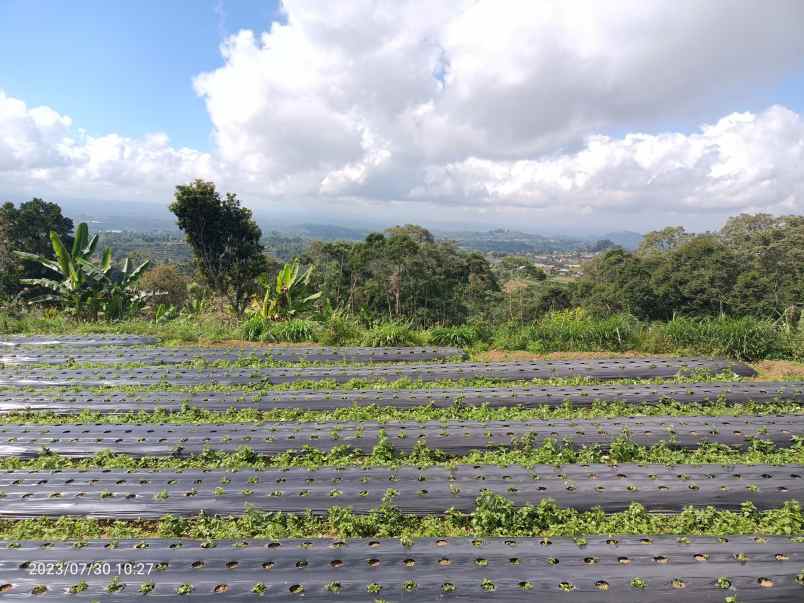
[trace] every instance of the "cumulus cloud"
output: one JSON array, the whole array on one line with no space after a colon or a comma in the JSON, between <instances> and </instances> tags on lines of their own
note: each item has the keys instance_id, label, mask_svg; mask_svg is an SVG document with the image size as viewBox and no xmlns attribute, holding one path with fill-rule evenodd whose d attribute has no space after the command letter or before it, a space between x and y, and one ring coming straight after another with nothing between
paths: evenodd
<instances>
[{"instance_id":1,"label":"cumulus cloud","mask_svg":"<svg viewBox=\"0 0 804 603\"><path fill-rule=\"evenodd\" d=\"M506 205L545 208L556 206L587 212L594 210L695 212L773 210L780 212L804 212L804 173L799 167L804 164L804 123L801 116L783 107L775 106L758 115L743 113L731 114L693 134L630 134L621 139L598 136L589 137L582 151L542 160L496 161L474 158L429 169L424 183L413 190L411 197L468 205L477 204Z\"/></svg>"},{"instance_id":2,"label":"cumulus cloud","mask_svg":"<svg viewBox=\"0 0 804 603\"><path fill-rule=\"evenodd\" d=\"M27 107L23 101L10 97L0 90L0 189L7 194L26 195L55 195L63 197L115 200L165 200L176 183L196 177L214 178L219 172L216 160L209 154L185 148L173 148L165 134L157 133L138 138L125 137L115 134L94 137L72 127L72 120L48 107Z\"/></svg>"},{"instance_id":3,"label":"cumulus cloud","mask_svg":"<svg viewBox=\"0 0 804 603\"><path fill-rule=\"evenodd\" d=\"M172 147L164 134L128 139L111 134L96 139L76 132L69 119L48 108L27 108L20 101L0 95L0 182L46 182L97 197L140 198L161 191L161 199L169 198L173 184L196 176L217 179L223 187L240 192L247 203L323 207L346 203L398 208L406 205L410 212L450 205L473 215L521 216L529 211L544 216L647 212L685 215L743 210L803 211L804 193L800 171L804 134L801 116L778 105L759 113L733 113L694 131L655 133L654 123L698 123L704 115L724 115L723 104L743 91L769 85L802 65L804 4L795 0L768 2L621 0L616 3L569 0L501 4L492 0L306 2L285 0L283 23L274 22L266 32L242 31L227 38L221 47L222 66L194 78L194 88L206 103L216 145L213 154ZM645 132L613 137L610 132Z\"/></svg>"}]
</instances>

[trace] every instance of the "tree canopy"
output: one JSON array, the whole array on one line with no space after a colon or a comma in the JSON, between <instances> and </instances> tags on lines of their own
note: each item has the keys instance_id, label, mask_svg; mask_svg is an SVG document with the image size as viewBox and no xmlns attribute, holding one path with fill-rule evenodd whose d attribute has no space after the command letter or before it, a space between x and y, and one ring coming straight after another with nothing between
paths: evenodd
<instances>
[{"instance_id":1,"label":"tree canopy","mask_svg":"<svg viewBox=\"0 0 804 603\"><path fill-rule=\"evenodd\" d=\"M317 287L334 307L342 307L353 313L369 319L382 318L410 320L419 324L454 323L464 321L490 293L499 291L498 283L486 259L480 254L461 251L452 242L436 241L425 228L409 225L388 229L385 234L372 232L363 242L314 242L304 257L305 262L316 266Z\"/></svg>"},{"instance_id":2,"label":"tree canopy","mask_svg":"<svg viewBox=\"0 0 804 603\"><path fill-rule=\"evenodd\" d=\"M13 203L8 202L0 206L0 269L0 293L11 295L18 293L22 288L20 280L24 275L33 278L45 278L53 273L35 261L23 261L13 255L13 251L21 251L50 258L54 257L50 235L51 231L55 232L68 246L72 245L71 234L73 230L73 221L63 215L59 204L47 202L39 198L35 198L16 207Z\"/></svg>"},{"instance_id":3,"label":"tree canopy","mask_svg":"<svg viewBox=\"0 0 804 603\"><path fill-rule=\"evenodd\" d=\"M216 190L214 183L197 180L189 184L177 186L174 200L169 209L177 216L179 228L183 231L192 250L199 271L212 290L225 297L234 311L239 315L243 313L252 295L257 289L257 277L267 269L260 238L262 233L253 219L251 211L241 206L235 194L227 193L223 199Z\"/></svg>"},{"instance_id":4,"label":"tree canopy","mask_svg":"<svg viewBox=\"0 0 804 603\"><path fill-rule=\"evenodd\" d=\"M647 234L639 249L633 254L617 248L598 256L588 264L575 290L575 302L598 312L627 311L646 319L666 319L677 313L702 316L724 314L779 318L790 307L804 304L804 217L757 214L732 217L719 232L694 235L677 226Z\"/></svg>"}]
</instances>

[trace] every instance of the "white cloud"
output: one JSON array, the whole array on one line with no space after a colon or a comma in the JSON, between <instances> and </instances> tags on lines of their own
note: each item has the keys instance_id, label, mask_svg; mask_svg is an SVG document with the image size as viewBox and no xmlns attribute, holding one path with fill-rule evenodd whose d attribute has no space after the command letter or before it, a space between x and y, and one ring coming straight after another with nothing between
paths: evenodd
<instances>
[{"instance_id":1,"label":"white cloud","mask_svg":"<svg viewBox=\"0 0 804 603\"><path fill-rule=\"evenodd\" d=\"M654 131L656 123L696 123L705 115L726 115L722 106L791 72L804 61L804 3L794 0L729 2L622 0L614 3L574 0L499 3L491 0L309 2L285 0L286 24L273 23L267 32L242 31L224 41L221 66L196 78L193 86L206 103L217 148L210 154L172 147L164 134L127 139L112 134L95 139L75 131L69 119L48 108L27 108L19 101L0 95L0 184L18 183L99 198L169 198L174 184L195 177L216 178L224 189L237 190L247 203L323 207L347 204L378 209L407 206L410 213L445 205L462 207L467 215L498 215L501 221L530 214L557 221L579 213L664 214L679 216L742 210L803 211L804 195L800 173L804 132L800 115L778 106L757 114L731 114L692 133L605 135L615 131Z\"/></svg>"},{"instance_id":2,"label":"white cloud","mask_svg":"<svg viewBox=\"0 0 804 603\"><path fill-rule=\"evenodd\" d=\"M213 156L190 149L172 147L166 135L157 133L134 139L114 134L94 137L72 127L72 120L48 107L27 107L23 101L8 96L0 90L0 190L7 194L35 196L53 195L57 198L71 197L110 200L167 200L175 183L198 177L214 178L220 173Z\"/></svg>"},{"instance_id":3,"label":"white cloud","mask_svg":"<svg viewBox=\"0 0 804 603\"><path fill-rule=\"evenodd\" d=\"M712 211L728 212L770 210L781 212L804 212L804 129L801 116L783 107L775 106L758 115L743 113L729 115L693 134L630 134L620 140L597 135L589 138L581 151L540 160L496 161L475 158L430 168L424 182L411 192L413 197L429 201L438 200L451 204L561 208L567 211L677 212L683 214Z\"/></svg>"}]
</instances>

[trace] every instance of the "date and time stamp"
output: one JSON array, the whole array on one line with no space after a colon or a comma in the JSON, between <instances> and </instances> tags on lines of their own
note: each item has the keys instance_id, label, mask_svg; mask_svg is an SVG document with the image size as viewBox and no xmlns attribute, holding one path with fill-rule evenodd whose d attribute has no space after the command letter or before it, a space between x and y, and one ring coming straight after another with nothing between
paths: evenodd
<instances>
[{"instance_id":1,"label":"date and time stamp","mask_svg":"<svg viewBox=\"0 0 804 603\"><path fill-rule=\"evenodd\" d=\"M119 562L97 561L49 561L47 562L33 562L28 565L27 570L30 576L58 576L62 577L107 576L149 576L155 572L160 571L162 564L157 562Z\"/></svg>"}]
</instances>

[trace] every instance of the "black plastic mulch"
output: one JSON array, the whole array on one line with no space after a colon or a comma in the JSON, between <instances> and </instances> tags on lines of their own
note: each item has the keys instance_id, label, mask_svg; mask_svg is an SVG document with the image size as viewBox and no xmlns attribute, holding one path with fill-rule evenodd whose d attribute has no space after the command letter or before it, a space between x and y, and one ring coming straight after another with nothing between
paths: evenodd
<instances>
[{"instance_id":1,"label":"black plastic mulch","mask_svg":"<svg viewBox=\"0 0 804 603\"><path fill-rule=\"evenodd\" d=\"M18 346L69 346L73 347L88 346L126 346L155 344L159 342L158 338L149 336L106 334L95 334L91 335L33 335L29 336L13 335L0 336L0 351L4 348L14 348Z\"/></svg>"},{"instance_id":2,"label":"black plastic mulch","mask_svg":"<svg viewBox=\"0 0 804 603\"><path fill-rule=\"evenodd\" d=\"M65 349L60 347L43 349L30 347L13 348L4 353L0 347L0 365L19 366L34 364L48 364L59 365L69 362L103 364L139 363L152 365L185 363L198 360L209 361L223 361L270 360L292 362L304 361L317 362L388 362L445 360L455 358L465 358L466 354L461 349L452 347L390 347L382 348L360 347L244 347L132 348L114 347L95 349Z\"/></svg>"},{"instance_id":3,"label":"black plastic mulch","mask_svg":"<svg viewBox=\"0 0 804 603\"><path fill-rule=\"evenodd\" d=\"M231 408L248 408L263 411L279 409L329 410L369 405L400 408L414 408L429 405L442 408L459 403L470 405L486 404L492 407L520 406L528 408L544 406L554 407L569 403L577 407L591 406L595 402L657 403L670 400L685 403L713 403L721 400L731 403L785 401L804 402L804 382L717 382L568 386L404 389L320 390L304 390L261 392L120 392L46 391L30 392L10 390L0 392L0 414L30 410L67 414L88 410L110 414L152 410L158 408L174 411L187 405L212 411L224 411Z\"/></svg>"},{"instance_id":4,"label":"black plastic mulch","mask_svg":"<svg viewBox=\"0 0 804 603\"><path fill-rule=\"evenodd\" d=\"M337 540L264 540L204 542L185 540L119 541L110 549L110 541L0 543L0 597L82 600L123 601L142 598L142 589L161 599L220 600L256 600L261 592L267 600L366 601L502 600L507 601L625 601L637 603L684 600L722 603L729 596L745 601L799 602L804 589L800 573L804 559L804 544L784 537L692 537L686 538L625 536L616 538L588 537L579 543L565 538L453 538L421 539L407 545L391 539Z\"/></svg>"},{"instance_id":5,"label":"black plastic mulch","mask_svg":"<svg viewBox=\"0 0 804 603\"><path fill-rule=\"evenodd\" d=\"M430 381L483 378L487 379L514 380L547 379L561 377L582 377L606 380L632 378L666 378L703 371L714 373L726 372L748 377L756 375L752 368L739 362L713 358L637 358L633 359L608 359L565 361L532 361L528 362L419 364L376 366L347 366L288 368L254 368L248 369L228 368L186 369L160 366L134 369L62 369L13 367L0 371L0 385L41 387L67 385L90 386L114 386L159 384L190 385L204 384L239 385L275 384L311 381L330 380L341 383L356 379L393 381L403 379Z\"/></svg>"},{"instance_id":6,"label":"black plastic mulch","mask_svg":"<svg viewBox=\"0 0 804 603\"><path fill-rule=\"evenodd\" d=\"M418 442L456 456L477 449L530 445L537 446L548 440L576 446L595 445L605 448L616 438L622 437L637 444L652 445L662 442L677 448L694 448L709 442L743 448L755 438L781 447L789 446L804 433L804 415L781 416L717 417L674 416L622 417L612 419L501 421L482 422L460 421L417 423L413 422L380 424L372 422L225 424L72 424L46 425L16 424L0 425L0 456L34 457L46 452L73 457L88 457L103 451L138 456L158 456L197 454L205 450L233 451L246 446L257 454L270 455L309 447L326 452L340 445L369 453L376 444L381 433L385 433L394 449L409 452Z\"/></svg>"},{"instance_id":7,"label":"black plastic mulch","mask_svg":"<svg viewBox=\"0 0 804 603\"><path fill-rule=\"evenodd\" d=\"M333 506L351 507L357 512L366 512L377 507L389 489L397 493L395 503L403 512L422 515L442 512L450 508L471 512L479 495L487 490L510 498L516 505L535 504L548 497L561 506L582 509L598 507L610 512L625 510L631 502L638 502L652 511L676 512L687 506L713 506L724 509L739 509L741 504L749 501L761 509L775 508L790 500L801 500L804 493L804 465L622 465L509 466L505 467L488 465L445 467L353 468L172 472L104 470L94 471L8 471L0 474L0 516L22 518L26 517L72 515L123 519L204 512L215 514L241 514L249 507L264 511L325 513Z\"/></svg>"}]
</instances>

